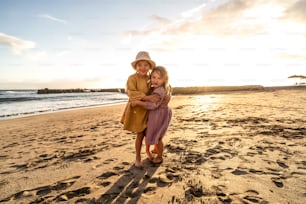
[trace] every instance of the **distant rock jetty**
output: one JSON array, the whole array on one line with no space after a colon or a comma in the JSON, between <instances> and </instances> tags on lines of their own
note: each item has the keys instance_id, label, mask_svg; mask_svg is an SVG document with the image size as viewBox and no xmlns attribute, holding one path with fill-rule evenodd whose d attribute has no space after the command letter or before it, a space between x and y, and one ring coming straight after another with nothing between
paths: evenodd
<instances>
[{"instance_id":1,"label":"distant rock jetty","mask_svg":"<svg viewBox=\"0 0 306 204\"><path fill-rule=\"evenodd\" d=\"M37 90L37 94L48 94L65 93L80 93L97 92L115 92L124 93L125 91L125 89L123 88L118 88L100 89L83 89L79 88L75 89L55 89L43 88L45 89L41 89Z\"/></svg>"},{"instance_id":2,"label":"distant rock jetty","mask_svg":"<svg viewBox=\"0 0 306 204\"><path fill-rule=\"evenodd\" d=\"M199 94L215 92L219 92L236 91L253 91L264 90L264 87L259 85L247 85L245 86L207 86L189 87L174 87L172 91L173 95L178 94Z\"/></svg>"}]
</instances>

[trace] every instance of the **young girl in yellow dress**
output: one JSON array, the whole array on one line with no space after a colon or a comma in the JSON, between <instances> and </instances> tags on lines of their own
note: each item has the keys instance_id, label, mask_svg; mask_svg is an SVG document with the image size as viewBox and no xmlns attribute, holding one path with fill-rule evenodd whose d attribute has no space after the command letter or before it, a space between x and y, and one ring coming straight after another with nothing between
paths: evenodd
<instances>
[{"instance_id":1,"label":"young girl in yellow dress","mask_svg":"<svg viewBox=\"0 0 306 204\"><path fill-rule=\"evenodd\" d=\"M142 167L141 158L141 152L142 142L145 135L145 131L147 127L148 111L141 107L131 107L131 101L136 100L149 100L154 101L159 100L154 97L148 96L150 87L150 72L155 66L155 62L150 58L149 53L144 51L140 51L136 56L136 60L131 63L136 72L128 77L126 88L129 99L128 103L127 103L123 114L121 118L121 122L123 125L123 129L133 132L136 132L136 136L135 147L136 152L135 167Z\"/></svg>"}]
</instances>

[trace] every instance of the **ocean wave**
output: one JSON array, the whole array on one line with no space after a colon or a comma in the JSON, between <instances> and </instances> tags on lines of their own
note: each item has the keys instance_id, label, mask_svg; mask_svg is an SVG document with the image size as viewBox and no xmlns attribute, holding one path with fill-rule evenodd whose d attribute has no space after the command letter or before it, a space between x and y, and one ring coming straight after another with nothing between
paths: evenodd
<instances>
[{"instance_id":1,"label":"ocean wave","mask_svg":"<svg viewBox=\"0 0 306 204\"><path fill-rule=\"evenodd\" d=\"M11 98L13 97L9 97L5 98L0 98L0 103L3 103L16 102L28 101L41 100L40 98L32 97L17 97Z\"/></svg>"},{"instance_id":2,"label":"ocean wave","mask_svg":"<svg viewBox=\"0 0 306 204\"><path fill-rule=\"evenodd\" d=\"M49 94L33 94L33 92L22 92L22 91L14 93L10 92L4 93L2 90L2 95L0 95L0 120L5 119L22 117L30 115L34 115L42 113L58 111L70 109L80 108L113 104L121 103L126 102L128 98L126 94L118 93L101 93L103 92L95 93L79 93Z\"/></svg>"}]
</instances>

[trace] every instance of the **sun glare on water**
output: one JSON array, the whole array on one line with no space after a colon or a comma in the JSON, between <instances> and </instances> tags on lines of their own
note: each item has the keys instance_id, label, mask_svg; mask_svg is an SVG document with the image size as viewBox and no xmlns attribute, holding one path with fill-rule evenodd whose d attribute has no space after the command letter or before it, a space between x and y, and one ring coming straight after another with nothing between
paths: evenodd
<instances>
[{"instance_id":1,"label":"sun glare on water","mask_svg":"<svg viewBox=\"0 0 306 204\"><path fill-rule=\"evenodd\" d=\"M218 103L222 98L222 96L221 95L209 94L207 95L199 95L195 97L193 103L199 107L198 105L200 104L201 105L200 108L202 109L206 109L204 110L210 109L214 107L215 107L216 103L217 105Z\"/></svg>"}]
</instances>

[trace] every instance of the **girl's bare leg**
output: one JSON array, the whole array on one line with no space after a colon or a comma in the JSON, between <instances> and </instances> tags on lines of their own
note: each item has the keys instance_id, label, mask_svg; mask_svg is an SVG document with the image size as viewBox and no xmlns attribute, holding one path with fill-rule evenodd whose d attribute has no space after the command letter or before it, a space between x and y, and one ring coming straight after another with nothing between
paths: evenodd
<instances>
[{"instance_id":1,"label":"girl's bare leg","mask_svg":"<svg viewBox=\"0 0 306 204\"><path fill-rule=\"evenodd\" d=\"M153 160L153 156L151 152L150 151L150 145L146 145L146 153L149 160Z\"/></svg>"},{"instance_id":2,"label":"girl's bare leg","mask_svg":"<svg viewBox=\"0 0 306 204\"><path fill-rule=\"evenodd\" d=\"M157 164L158 164L162 163L163 159L163 152L164 146L162 140L160 140L157 145L158 150L157 155L157 156L158 157L154 158L153 162Z\"/></svg>"},{"instance_id":3,"label":"girl's bare leg","mask_svg":"<svg viewBox=\"0 0 306 204\"><path fill-rule=\"evenodd\" d=\"M135 166L137 167L141 167L142 163L141 165L141 151L142 143L144 136L143 132L139 132L141 133L137 133L135 144L136 156Z\"/></svg>"}]
</instances>

